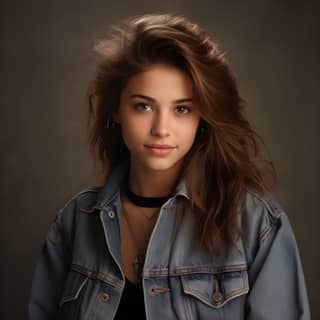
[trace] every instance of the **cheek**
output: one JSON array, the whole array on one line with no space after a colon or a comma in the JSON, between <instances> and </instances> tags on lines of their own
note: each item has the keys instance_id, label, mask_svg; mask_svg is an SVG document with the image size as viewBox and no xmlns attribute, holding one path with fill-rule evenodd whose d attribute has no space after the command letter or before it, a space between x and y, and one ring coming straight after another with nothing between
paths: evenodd
<instances>
[{"instance_id":1,"label":"cheek","mask_svg":"<svg viewBox=\"0 0 320 320\"><path fill-rule=\"evenodd\" d=\"M129 144L129 145L142 139L146 134L146 126L143 125L137 121L127 121L129 122L124 122L121 124L122 128L122 135L124 140L127 145Z\"/></svg>"},{"instance_id":2,"label":"cheek","mask_svg":"<svg viewBox=\"0 0 320 320\"><path fill-rule=\"evenodd\" d=\"M195 138L199 123L199 121L195 119L192 122L191 120L188 126L188 129L186 133L188 135L189 139L193 140Z\"/></svg>"},{"instance_id":3,"label":"cheek","mask_svg":"<svg viewBox=\"0 0 320 320\"><path fill-rule=\"evenodd\" d=\"M186 147L190 147L192 145L196 135L197 127L197 123L191 122L193 123L189 123L187 126L182 126L179 131L179 135L180 139Z\"/></svg>"}]
</instances>

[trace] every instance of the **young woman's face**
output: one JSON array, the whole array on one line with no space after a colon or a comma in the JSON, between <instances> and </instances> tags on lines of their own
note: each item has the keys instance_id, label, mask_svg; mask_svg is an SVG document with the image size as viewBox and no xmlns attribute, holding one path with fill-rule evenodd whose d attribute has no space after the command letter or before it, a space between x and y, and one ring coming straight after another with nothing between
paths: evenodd
<instances>
[{"instance_id":1,"label":"young woman's face","mask_svg":"<svg viewBox=\"0 0 320 320\"><path fill-rule=\"evenodd\" d=\"M193 95L193 86L191 78L184 72L173 67L157 64L138 74L131 77L128 81L121 94L119 110L114 119L121 124L123 138L131 154L131 162L146 169L159 170L167 170L182 163L183 158L190 149L194 141L200 118Z\"/></svg>"}]
</instances>

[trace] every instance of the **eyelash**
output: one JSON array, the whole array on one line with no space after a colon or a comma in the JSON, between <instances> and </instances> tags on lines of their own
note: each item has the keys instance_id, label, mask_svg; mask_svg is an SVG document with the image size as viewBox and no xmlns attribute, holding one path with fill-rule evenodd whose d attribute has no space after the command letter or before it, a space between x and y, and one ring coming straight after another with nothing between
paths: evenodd
<instances>
[{"instance_id":1,"label":"eyelash","mask_svg":"<svg viewBox=\"0 0 320 320\"><path fill-rule=\"evenodd\" d=\"M143 103L137 103L135 104L134 105L135 110L136 109L140 109L140 106L145 106L149 104Z\"/></svg>"},{"instance_id":2,"label":"eyelash","mask_svg":"<svg viewBox=\"0 0 320 320\"><path fill-rule=\"evenodd\" d=\"M191 112L191 108L190 107L181 105L182 106L177 106L176 109L183 108L188 111L185 112L177 112L180 114L186 114ZM135 109L140 109L140 106L149 106L148 104L144 103L138 103L134 104Z\"/></svg>"}]
</instances>

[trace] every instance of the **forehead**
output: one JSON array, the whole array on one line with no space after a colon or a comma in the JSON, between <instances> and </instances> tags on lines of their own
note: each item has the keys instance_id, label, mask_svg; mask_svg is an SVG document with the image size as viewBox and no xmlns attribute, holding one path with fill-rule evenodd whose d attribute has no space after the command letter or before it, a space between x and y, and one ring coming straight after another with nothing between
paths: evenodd
<instances>
[{"instance_id":1,"label":"forehead","mask_svg":"<svg viewBox=\"0 0 320 320\"><path fill-rule=\"evenodd\" d=\"M165 97L168 99L192 98L193 88L192 80L188 74L182 70L174 67L158 64L160 65L154 65L149 67L143 71L130 77L126 85L123 90L122 94L127 97L132 94L142 94L154 97L154 98L161 97Z\"/></svg>"}]
</instances>

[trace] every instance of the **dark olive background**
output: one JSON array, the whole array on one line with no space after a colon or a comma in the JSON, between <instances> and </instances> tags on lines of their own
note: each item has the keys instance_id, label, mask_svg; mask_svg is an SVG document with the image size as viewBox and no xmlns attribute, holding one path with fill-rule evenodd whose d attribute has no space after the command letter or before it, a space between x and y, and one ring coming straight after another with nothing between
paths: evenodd
<instances>
[{"instance_id":1,"label":"dark olive background","mask_svg":"<svg viewBox=\"0 0 320 320\"><path fill-rule=\"evenodd\" d=\"M26 1L1 1L0 7L1 41L1 136L1 250L1 319L22 319L30 285L32 273L47 230L57 211L74 194L84 188L93 184L91 162L85 138L85 94L87 83L91 76L93 63L91 49L97 37L103 36L111 23L134 14L174 12L184 14L207 29L219 42L236 74L242 95L248 101L248 113L254 127L265 140L278 172L279 184L279 200L289 217L295 233L303 264L313 318L320 319L319 289L320 285L319 214L319 59L320 54L319 31L319 7L316 2L288 1L165 1L42 1L30 0Z\"/></svg>"}]
</instances>

